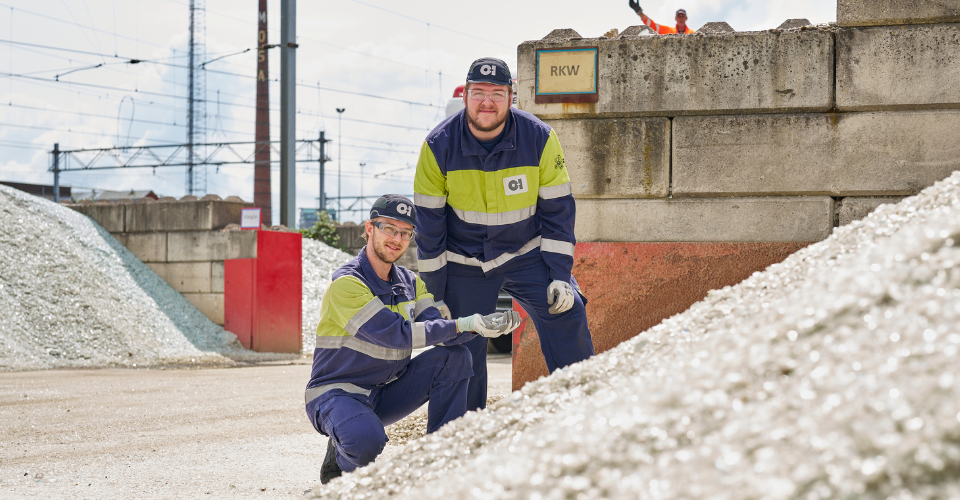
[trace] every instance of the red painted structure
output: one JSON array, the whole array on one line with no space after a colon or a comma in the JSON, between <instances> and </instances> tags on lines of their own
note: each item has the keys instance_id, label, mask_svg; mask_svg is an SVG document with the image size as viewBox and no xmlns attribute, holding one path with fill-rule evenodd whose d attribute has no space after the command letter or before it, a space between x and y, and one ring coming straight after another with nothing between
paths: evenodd
<instances>
[{"instance_id":1,"label":"red painted structure","mask_svg":"<svg viewBox=\"0 0 960 500\"><path fill-rule=\"evenodd\" d=\"M252 259L232 259L224 261L224 328L237 336L243 346L258 352L278 352L299 353L302 346L302 234L272 231L257 231L257 257Z\"/></svg>"},{"instance_id":2,"label":"red painted structure","mask_svg":"<svg viewBox=\"0 0 960 500\"><path fill-rule=\"evenodd\" d=\"M596 353L605 351L659 323L664 319L681 312L706 296L709 291L738 283L752 274L782 260L810 243L763 242L759 243L638 243L598 242L576 244L573 272L587 300L587 316ZM513 359L513 390L519 389L526 383L547 374L536 330L531 321L525 321L514 334ZM525 320L527 315L514 303Z\"/></svg>"}]
</instances>

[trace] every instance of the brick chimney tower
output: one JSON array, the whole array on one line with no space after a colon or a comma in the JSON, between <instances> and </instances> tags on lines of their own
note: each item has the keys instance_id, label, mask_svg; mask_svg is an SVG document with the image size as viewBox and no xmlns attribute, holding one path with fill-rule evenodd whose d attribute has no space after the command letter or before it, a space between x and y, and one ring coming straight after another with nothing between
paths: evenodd
<instances>
[{"instance_id":1,"label":"brick chimney tower","mask_svg":"<svg viewBox=\"0 0 960 500\"><path fill-rule=\"evenodd\" d=\"M267 13L267 0L259 0L258 27L258 53L257 76L255 137L256 143L254 177L254 205L261 208L262 223L268 226L272 226L271 183L271 162L269 104Z\"/></svg>"}]
</instances>

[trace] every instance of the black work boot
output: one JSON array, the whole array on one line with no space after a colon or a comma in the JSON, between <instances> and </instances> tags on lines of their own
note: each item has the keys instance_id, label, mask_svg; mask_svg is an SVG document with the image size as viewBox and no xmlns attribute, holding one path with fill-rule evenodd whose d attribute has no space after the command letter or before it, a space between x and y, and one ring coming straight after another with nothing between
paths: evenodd
<instances>
[{"instance_id":1,"label":"black work boot","mask_svg":"<svg viewBox=\"0 0 960 500\"><path fill-rule=\"evenodd\" d=\"M342 471L336 461L336 450L331 437L331 439L329 439L325 456L321 469L321 483L326 484L333 479L342 475Z\"/></svg>"}]
</instances>

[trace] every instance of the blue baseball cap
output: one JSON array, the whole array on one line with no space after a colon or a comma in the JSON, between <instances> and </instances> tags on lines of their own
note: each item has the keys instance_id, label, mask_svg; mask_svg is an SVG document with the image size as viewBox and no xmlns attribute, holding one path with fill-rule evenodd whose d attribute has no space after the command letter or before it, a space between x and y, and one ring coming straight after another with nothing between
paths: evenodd
<instances>
[{"instance_id":1,"label":"blue baseball cap","mask_svg":"<svg viewBox=\"0 0 960 500\"><path fill-rule=\"evenodd\" d=\"M471 65L466 80L467 83L489 83L499 85L504 85L512 87L512 82L510 70L506 63L502 60L490 57L485 57L475 60Z\"/></svg>"},{"instance_id":2,"label":"blue baseball cap","mask_svg":"<svg viewBox=\"0 0 960 500\"><path fill-rule=\"evenodd\" d=\"M405 222L415 227L415 208L413 202L404 196L397 194L386 194L377 199L372 206L369 217L371 220L379 217L392 219Z\"/></svg>"}]
</instances>

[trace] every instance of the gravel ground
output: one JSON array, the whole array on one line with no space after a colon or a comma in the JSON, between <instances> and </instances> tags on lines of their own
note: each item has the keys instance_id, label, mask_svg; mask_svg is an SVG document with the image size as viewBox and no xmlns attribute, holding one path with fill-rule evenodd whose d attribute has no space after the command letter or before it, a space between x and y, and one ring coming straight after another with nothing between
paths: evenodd
<instances>
[{"instance_id":1,"label":"gravel ground","mask_svg":"<svg viewBox=\"0 0 960 500\"><path fill-rule=\"evenodd\" d=\"M265 499L298 497L319 486L319 469L327 440L312 429L303 410L303 390L310 373L309 356L296 361L234 368L57 370L0 373L0 498L126 499L131 498L235 498ZM391 439L383 458L396 456L404 441L416 439L426 428L421 410L387 429ZM511 380L510 357L496 354L489 359L491 398L509 395Z\"/></svg>"},{"instance_id":2,"label":"gravel ground","mask_svg":"<svg viewBox=\"0 0 960 500\"><path fill-rule=\"evenodd\" d=\"M734 286L713 291L689 309L603 353L528 384L483 412L471 413L403 447L400 459L378 461L312 492L324 500L411 499L675 499L680 498L741 499L960 499L960 238L960 171L952 176L895 205L884 205L864 219L836 229L828 239L811 245Z\"/></svg>"},{"instance_id":3,"label":"gravel ground","mask_svg":"<svg viewBox=\"0 0 960 500\"><path fill-rule=\"evenodd\" d=\"M303 275L302 280L303 294L302 305L302 353L312 355L315 345L316 331L320 316L319 313L323 294L330 282L332 272L353 258L354 256L315 240L304 238L302 244Z\"/></svg>"}]
</instances>

